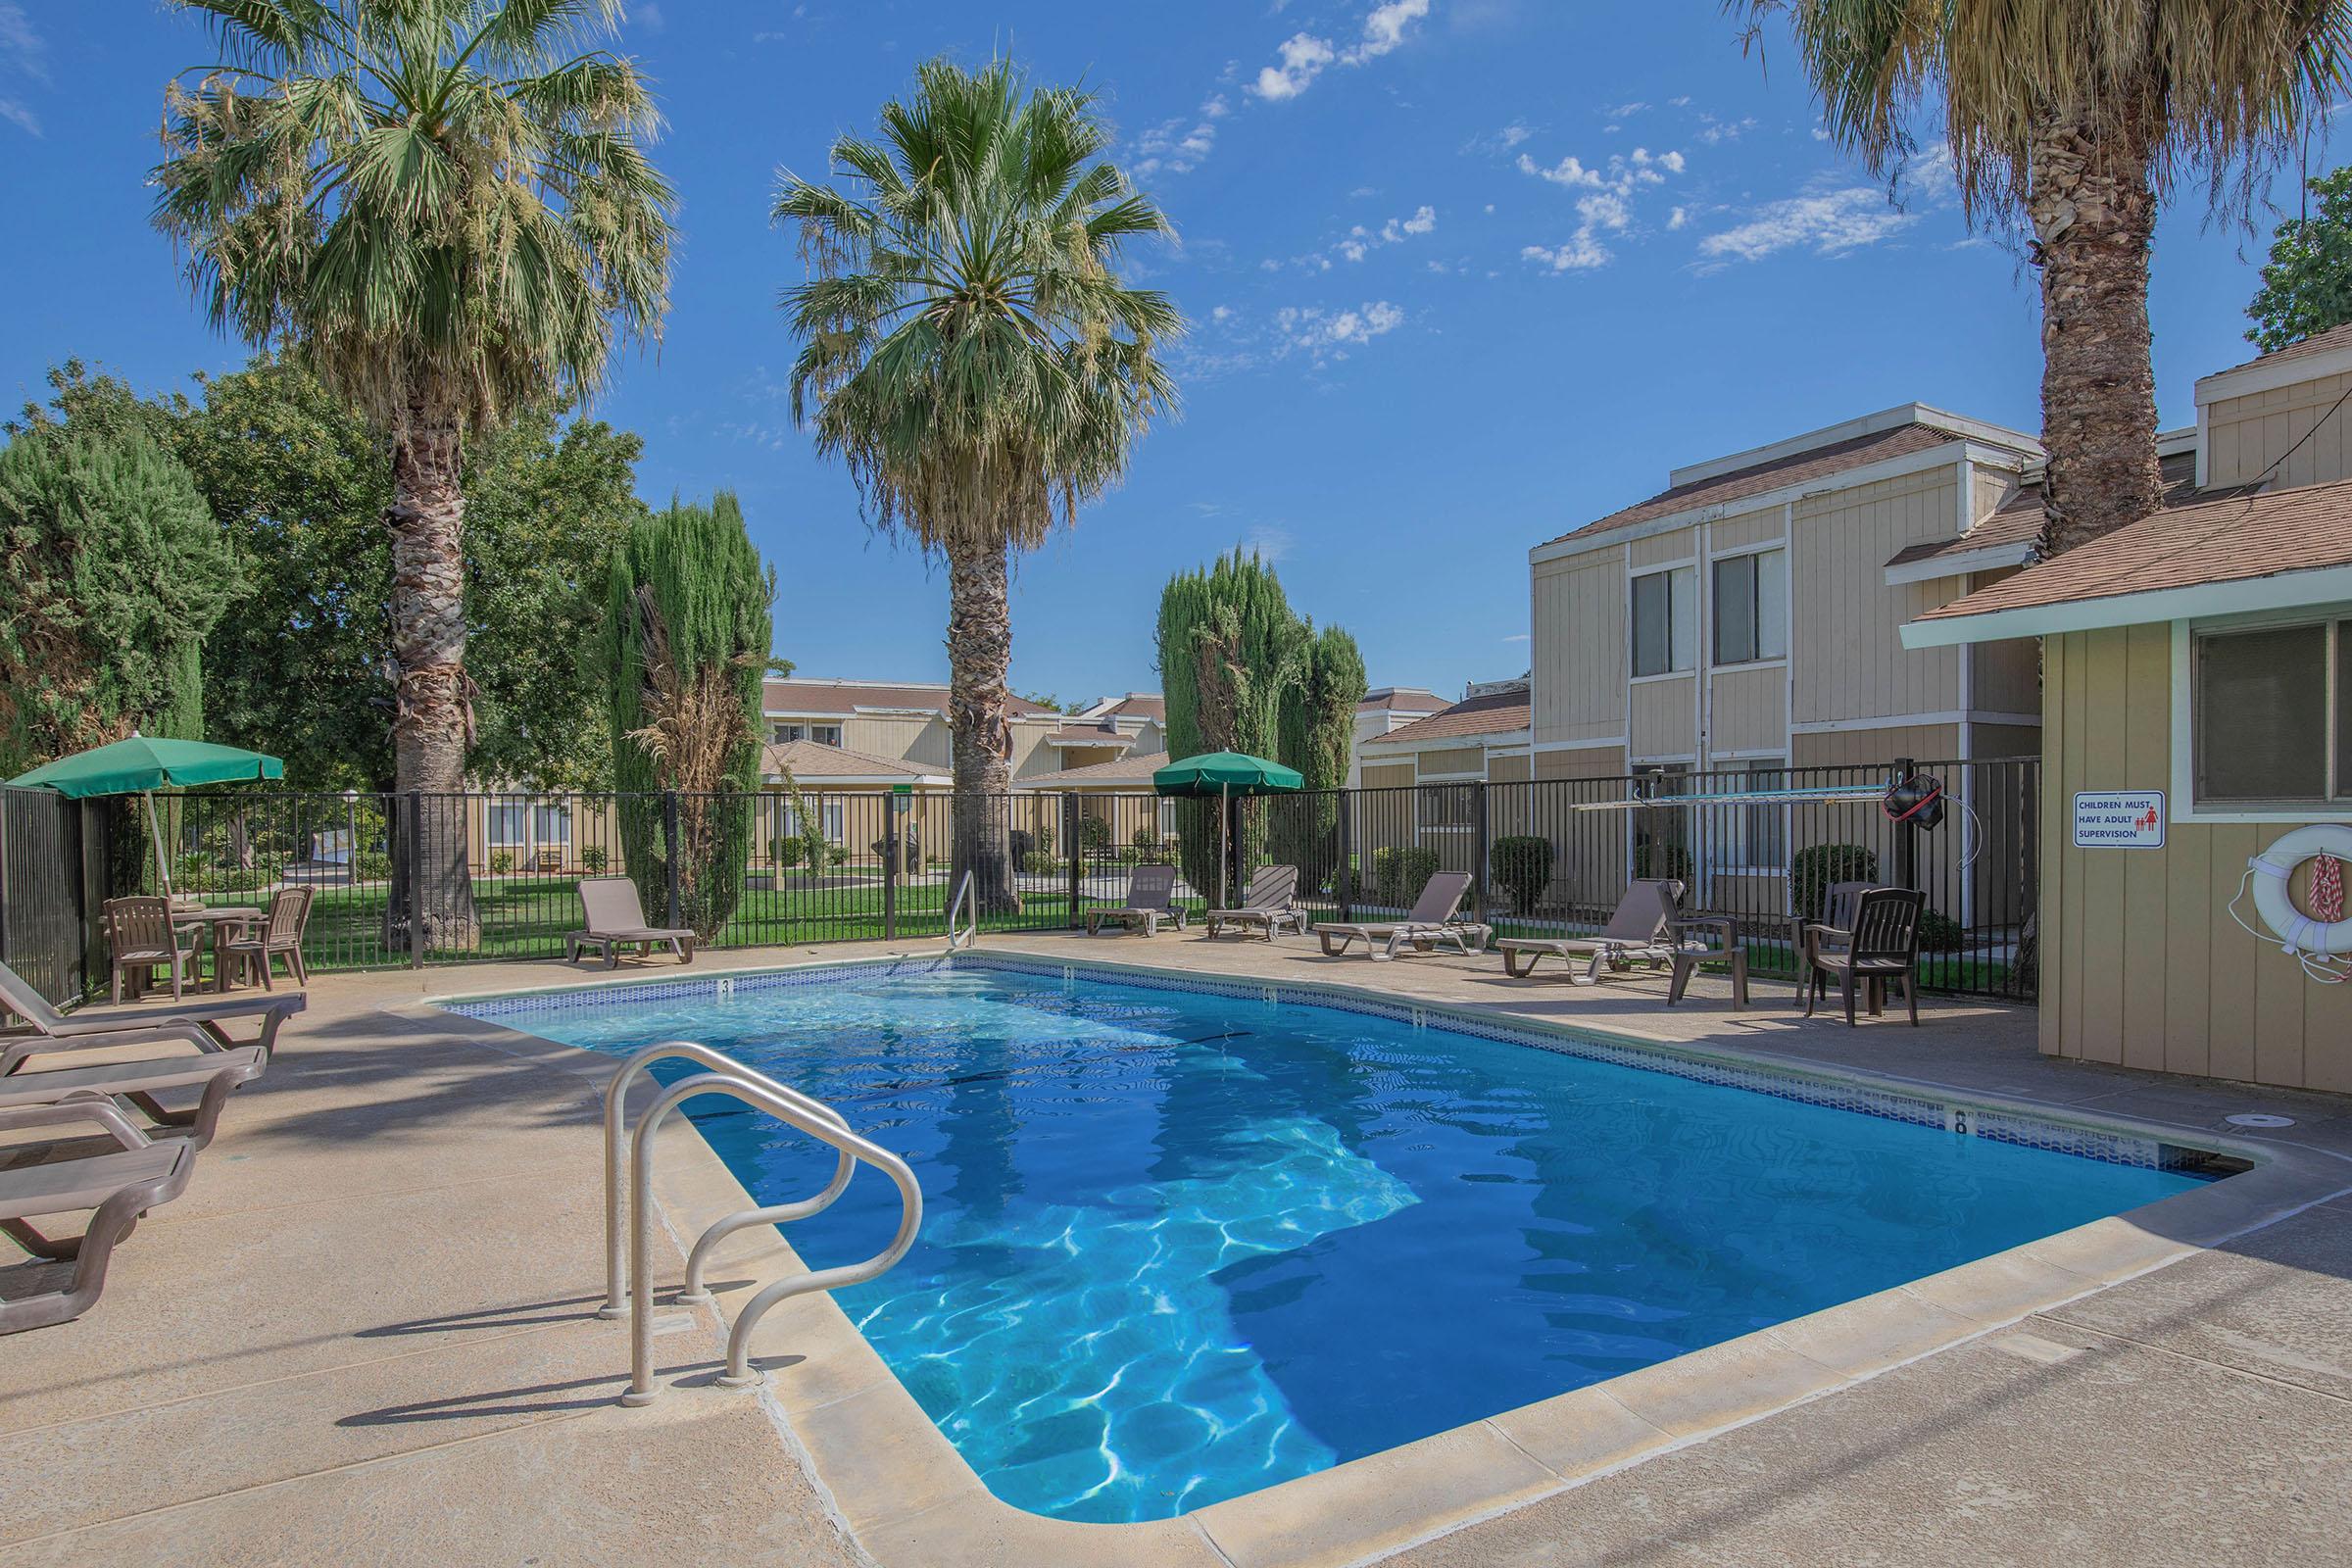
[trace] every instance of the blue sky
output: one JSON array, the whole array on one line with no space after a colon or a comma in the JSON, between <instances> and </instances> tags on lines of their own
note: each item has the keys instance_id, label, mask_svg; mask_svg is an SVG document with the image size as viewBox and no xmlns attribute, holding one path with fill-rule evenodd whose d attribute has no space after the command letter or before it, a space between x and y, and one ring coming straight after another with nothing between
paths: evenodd
<instances>
[{"instance_id":1,"label":"blue sky","mask_svg":"<svg viewBox=\"0 0 2352 1568\"><path fill-rule=\"evenodd\" d=\"M811 675L944 679L946 582L939 566L865 530L852 484L793 428L783 385L794 351L775 295L802 275L793 240L765 220L778 167L815 173L835 133L865 128L922 57L1012 51L1042 81L1082 81L1100 93L1131 168L1176 221L1177 241L1137 253L1134 271L1170 292L1195 325L1176 353L1185 412L1146 439L1130 481L1016 568L1014 686L1072 699L1155 685L1150 628L1165 578L1240 542L1273 557L1296 606L1357 635L1376 683L1458 687L1526 667L1529 546L1663 486L1667 469L1911 399L2032 429L2038 427L2036 276L2004 245L1970 236L1932 167L1906 184L1904 204L1822 142L1792 50L1771 35L1759 64L1710 0L1616 6L1543 0L1247 0L1177 7L952 0L636 0L620 45L655 77L669 123L658 155L682 194L674 303L659 352L628 359L596 412L646 435L639 488L652 502L732 486L780 580L776 647ZM0 151L16 231L1 257L0 395L36 396L45 366L75 354L157 390L246 358L200 320L146 212L163 84L207 52L199 27L151 0L0 0ZM2159 230L2153 298L2160 411L2168 425L2193 418L2193 378L2247 357L2242 311L2267 235L2209 223L2192 191Z\"/></svg>"}]
</instances>

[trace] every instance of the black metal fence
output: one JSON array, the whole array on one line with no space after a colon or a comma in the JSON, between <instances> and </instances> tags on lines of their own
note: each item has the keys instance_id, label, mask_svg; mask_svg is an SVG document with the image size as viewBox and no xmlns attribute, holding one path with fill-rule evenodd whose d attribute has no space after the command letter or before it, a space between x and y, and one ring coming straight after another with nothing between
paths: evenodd
<instances>
[{"instance_id":1,"label":"black metal fence","mask_svg":"<svg viewBox=\"0 0 2352 1568\"><path fill-rule=\"evenodd\" d=\"M1929 896L1925 980L1934 990L2031 1001L2039 763L2022 760L1916 763L1944 781L1949 808L1936 828L1891 821L1879 797L1908 760L1866 767L1722 771L1327 791L1221 803L1104 792L1021 792L958 801L943 794L806 791L728 795L477 793L436 796L226 790L158 799L161 858L139 815L105 817L140 841L106 852L88 839L91 813L43 792L6 791L0 856L0 956L60 998L105 977L96 929L103 898L163 888L215 905L260 908L283 886L314 890L305 957L315 970L557 956L579 918L578 881L601 873L632 876L653 923L693 925L716 949L916 938L944 933L955 864L975 864L983 931L1059 930L1081 925L1088 905L1117 901L1135 864L1177 864L1179 901L1201 911L1266 862L1298 865L1301 902L1321 916L1356 919L1403 910L1434 869L1471 872L1473 908L1506 933L1558 934L1597 930L1632 877L1675 876L1689 885L1686 906L1735 917L1758 973L1793 973L1790 918L1815 913L1829 882L1863 879L1917 887Z\"/></svg>"}]
</instances>

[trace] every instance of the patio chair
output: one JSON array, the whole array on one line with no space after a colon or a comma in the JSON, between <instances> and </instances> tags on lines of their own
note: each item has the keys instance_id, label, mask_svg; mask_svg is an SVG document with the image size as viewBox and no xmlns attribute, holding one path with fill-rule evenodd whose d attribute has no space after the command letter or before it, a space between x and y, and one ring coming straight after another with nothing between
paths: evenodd
<instances>
[{"instance_id":1,"label":"patio chair","mask_svg":"<svg viewBox=\"0 0 2352 1568\"><path fill-rule=\"evenodd\" d=\"M297 984L307 985L309 976L301 948L315 892L311 887L281 887L272 897L261 931L231 939L221 947L221 956L234 959L240 969L257 968L264 990L271 990L274 959L284 957L290 974Z\"/></svg>"},{"instance_id":2,"label":"patio chair","mask_svg":"<svg viewBox=\"0 0 2352 1568\"><path fill-rule=\"evenodd\" d=\"M1679 908L1685 886L1679 879L1642 879L1631 882L1602 931L1589 938L1512 938L1496 942L1510 978L1529 978L1543 958L1585 959L1583 974L1569 970L1571 984L1592 986L1606 973L1627 973L1639 962L1654 970L1671 965L1668 1004L1681 1002L1699 963L1718 959L1730 965L1735 1006L1744 1007L1748 1002L1746 955L1731 916L1684 915Z\"/></svg>"},{"instance_id":3,"label":"patio chair","mask_svg":"<svg viewBox=\"0 0 2352 1568\"><path fill-rule=\"evenodd\" d=\"M197 1148L189 1139L151 1140L132 1126L118 1106L103 1099L83 1098L51 1104L0 1107L0 1132L55 1127L74 1129L73 1142L85 1142L87 1124L114 1138L119 1148L103 1152L14 1164L9 1161L53 1153L62 1143L15 1145L0 1150L0 1231L34 1257L75 1263L67 1288L0 1303L0 1335L66 1322L85 1313L100 1297L112 1252L149 1210L180 1195L192 1173ZM32 1228L31 1217L94 1210L79 1239L56 1240Z\"/></svg>"},{"instance_id":4,"label":"patio chair","mask_svg":"<svg viewBox=\"0 0 2352 1568\"><path fill-rule=\"evenodd\" d=\"M1924 892L1875 887L1858 895L1848 928L1807 927L1808 968L1805 1012L1811 1017L1825 982L1834 980L1840 986L1847 1024L1855 1025L1857 988L1868 984L1870 1010L1875 1017L1883 1011L1883 987L1889 979L1902 981L1911 1025L1918 1026L1918 942L1926 899Z\"/></svg>"},{"instance_id":5,"label":"patio chair","mask_svg":"<svg viewBox=\"0 0 2352 1568\"><path fill-rule=\"evenodd\" d=\"M0 1033L0 1075L15 1072L30 1055L176 1038L212 1054L253 1045L269 1057L285 1019L305 1009L307 1000L300 994L272 997L175 1001L170 1007L134 1006L78 1009L70 1014L61 1013L15 971L0 962L0 1007L25 1020L24 1029ZM259 1033L249 1038L233 1037L224 1025L248 1019L259 1021Z\"/></svg>"},{"instance_id":6,"label":"patio chair","mask_svg":"<svg viewBox=\"0 0 2352 1568\"><path fill-rule=\"evenodd\" d=\"M1790 921L1791 936L1790 949L1794 960L1800 997L1814 984L1811 958L1818 932L1842 932L1851 928L1855 903L1862 894L1884 885L1869 881L1844 881L1830 884L1825 893L1820 916L1815 918L1800 911Z\"/></svg>"},{"instance_id":7,"label":"patio chair","mask_svg":"<svg viewBox=\"0 0 2352 1568\"><path fill-rule=\"evenodd\" d=\"M1307 925L1306 913L1295 906L1298 874L1296 865L1269 865L1261 868L1253 877L1239 906L1206 911L1207 937L1216 938L1227 925L1241 930L1262 929L1269 943L1286 926L1304 936Z\"/></svg>"},{"instance_id":8,"label":"patio chair","mask_svg":"<svg viewBox=\"0 0 2352 1568\"><path fill-rule=\"evenodd\" d=\"M1429 877L1408 915L1401 921L1348 922L1319 922L1312 925L1325 956L1344 956L1353 942L1363 941L1366 956L1379 962L1393 959L1408 948L1426 955L1445 942L1464 956L1484 949L1493 932L1488 925L1458 917L1458 908L1473 880L1469 872L1440 871Z\"/></svg>"},{"instance_id":9,"label":"patio chair","mask_svg":"<svg viewBox=\"0 0 2352 1568\"><path fill-rule=\"evenodd\" d=\"M615 968L621 947L635 945L641 956L650 956L655 947L667 945L683 965L693 962L695 934L687 928L653 928L646 921L636 884L631 876L583 877L576 886L583 912L583 929L566 934L566 962L575 962L582 952L600 951L606 969Z\"/></svg>"},{"instance_id":10,"label":"patio chair","mask_svg":"<svg viewBox=\"0 0 2352 1568\"><path fill-rule=\"evenodd\" d=\"M17 1071L0 1076L0 1109L56 1104L81 1100L101 1100L133 1105L154 1125L147 1135L156 1138L183 1136L196 1150L206 1148L214 1137L220 1111L231 1092L261 1075L268 1061L260 1047L248 1046L221 1052L35 1071ZM199 1103L185 1110L169 1110L154 1098L159 1092L200 1088Z\"/></svg>"},{"instance_id":11,"label":"patio chair","mask_svg":"<svg viewBox=\"0 0 2352 1568\"><path fill-rule=\"evenodd\" d=\"M105 901L102 913L109 944L113 1003L121 1004L126 975L132 980L132 997L140 996L158 969L168 970L172 998L181 999L193 965L193 944L182 946L165 900L159 897L135 896Z\"/></svg>"},{"instance_id":12,"label":"patio chair","mask_svg":"<svg viewBox=\"0 0 2352 1568\"><path fill-rule=\"evenodd\" d=\"M1089 935L1099 935L1103 924L1116 922L1131 932L1140 925L1148 936L1155 936L1161 919L1170 920L1179 931L1184 929L1187 911L1174 901L1178 869L1171 865L1139 865L1130 870L1128 889L1122 902L1087 909L1084 924Z\"/></svg>"}]
</instances>

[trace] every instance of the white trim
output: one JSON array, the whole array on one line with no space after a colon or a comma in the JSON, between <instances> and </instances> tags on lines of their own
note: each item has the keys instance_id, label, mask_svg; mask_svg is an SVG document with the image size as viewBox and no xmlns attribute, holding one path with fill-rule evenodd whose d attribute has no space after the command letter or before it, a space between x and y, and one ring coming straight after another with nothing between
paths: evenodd
<instances>
[{"instance_id":1,"label":"white trim","mask_svg":"<svg viewBox=\"0 0 2352 1568\"><path fill-rule=\"evenodd\" d=\"M2046 605L1906 622L1898 630L1905 649L1919 649L2249 612L2293 606L2312 607L2352 599L2352 564Z\"/></svg>"},{"instance_id":2,"label":"white trim","mask_svg":"<svg viewBox=\"0 0 2352 1568\"><path fill-rule=\"evenodd\" d=\"M2194 397L2200 413L2200 429L2204 427L2203 412L2209 404L2227 399L2233 399L2352 372L2352 345L2275 362L2265 358L2206 376L2194 382Z\"/></svg>"},{"instance_id":3,"label":"white trim","mask_svg":"<svg viewBox=\"0 0 2352 1568\"><path fill-rule=\"evenodd\" d=\"M1423 751L1468 750L1475 746L1485 750L1526 744L1531 736L1531 729L1524 726L1513 730L1478 732L1398 742L1392 735L1366 741L1359 749L1359 757L1389 760L1417 757Z\"/></svg>"},{"instance_id":4,"label":"white trim","mask_svg":"<svg viewBox=\"0 0 2352 1568\"><path fill-rule=\"evenodd\" d=\"M1575 533L1530 548L1530 565L1577 556L1708 521L1734 517L1816 496L1952 466L1961 460L2017 472L2023 462L2016 452L1956 440L1923 451L1859 466L1829 475L1592 533Z\"/></svg>"},{"instance_id":5,"label":"white trim","mask_svg":"<svg viewBox=\"0 0 2352 1568\"><path fill-rule=\"evenodd\" d=\"M1784 458L1918 423L1961 437L2017 447L2022 453L2040 454L2039 440L2024 432L1956 415L1913 401L1747 450L1669 470L1669 488L1718 477Z\"/></svg>"},{"instance_id":6,"label":"white trim","mask_svg":"<svg viewBox=\"0 0 2352 1568\"><path fill-rule=\"evenodd\" d=\"M1671 681L1695 679L1698 672L1694 667L1671 670L1649 675L1628 676L1628 687L1657 684Z\"/></svg>"},{"instance_id":7,"label":"white trim","mask_svg":"<svg viewBox=\"0 0 2352 1568\"><path fill-rule=\"evenodd\" d=\"M1902 727L1980 723L2019 726L2038 727L2042 721L2040 713L2030 713L1957 709L1909 714L1882 715L1835 720L1812 720L1792 723L1791 734L1816 734L1854 730L1870 730Z\"/></svg>"},{"instance_id":8,"label":"white trim","mask_svg":"<svg viewBox=\"0 0 2352 1568\"><path fill-rule=\"evenodd\" d=\"M823 794L834 791L836 786L893 786L903 784L936 787L950 787L953 781L951 777L943 775L928 775L888 774L884 775L837 775L802 777L795 775L795 780L804 794ZM762 785L781 785L782 774L762 775ZM760 793L771 793L763 789Z\"/></svg>"},{"instance_id":9,"label":"white trim","mask_svg":"<svg viewBox=\"0 0 2352 1568\"><path fill-rule=\"evenodd\" d=\"M1539 754L1560 752L1616 749L1622 751L1629 746L1629 737L1622 735L1598 739L1540 742L1532 743L1530 749L1532 753Z\"/></svg>"},{"instance_id":10,"label":"white trim","mask_svg":"<svg viewBox=\"0 0 2352 1568\"><path fill-rule=\"evenodd\" d=\"M1636 564L1628 559L1627 573L1629 581L1635 578L1671 570L1695 567L1700 559L1694 548L1694 553L1665 561ZM1704 524L1691 524L1694 530Z\"/></svg>"},{"instance_id":11,"label":"white trim","mask_svg":"<svg viewBox=\"0 0 2352 1568\"><path fill-rule=\"evenodd\" d=\"M2170 820L2175 823L2246 824L2352 823L2352 802L2286 804L2271 806L2235 805L2209 809L2201 808L2194 788L2193 637L2197 631L2252 628L2272 623L2294 624L2352 616L2352 604L2328 612L2328 606L2316 605L2285 607L2236 616L2173 620L2171 642L2171 694ZM2332 681L2334 661L2330 659L2328 676Z\"/></svg>"},{"instance_id":12,"label":"white trim","mask_svg":"<svg viewBox=\"0 0 2352 1568\"><path fill-rule=\"evenodd\" d=\"M2029 564L2036 558L2032 541L2021 541L2011 544L1983 546L1899 564L1889 564L1885 569L1885 582L1889 586L1966 575L1974 572Z\"/></svg>"},{"instance_id":13,"label":"white trim","mask_svg":"<svg viewBox=\"0 0 2352 1568\"><path fill-rule=\"evenodd\" d=\"M1717 549L1710 546L1707 559L1711 563L1787 548L1787 539L1784 533L1769 538L1759 543Z\"/></svg>"},{"instance_id":14,"label":"white trim","mask_svg":"<svg viewBox=\"0 0 2352 1568\"><path fill-rule=\"evenodd\" d=\"M1787 666L1788 656L1782 655L1761 659L1741 662L1713 663L1708 666L1707 673L1711 676L1734 673L1742 673L1755 670Z\"/></svg>"},{"instance_id":15,"label":"white trim","mask_svg":"<svg viewBox=\"0 0 2352 1568\"><path fill-rule=\"evenodd\" d=\"M2209 485L2209 457L2211 429L2208 407L2200 401L2197 407L2195 461L2193 477L2196 488L2202 490Z\"/></svg>"},{"instance_id":16,"label":"white trim","mask_svg":"<svg viewBox=\"0 0 2352 1568\"><path fill-rule=\"evenodd\" d=\"M2196 424L2158 432L2156 439L2156 449L2159 460L2197 450L2202 431Z\"/></svg>"}]
</instances>

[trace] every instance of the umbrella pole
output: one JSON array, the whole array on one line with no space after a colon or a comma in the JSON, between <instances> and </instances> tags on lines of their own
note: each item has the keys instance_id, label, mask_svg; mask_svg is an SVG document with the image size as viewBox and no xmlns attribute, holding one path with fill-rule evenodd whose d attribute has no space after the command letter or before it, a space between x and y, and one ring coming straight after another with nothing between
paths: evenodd
<instances>
[{"instance_id":1,"label":"umbrella pole","mask_svg":"<svg viewBox=\"0 0 2352 1568\"><path fill-rule=\"evenodd\" d=\"M173 898L167 855L155 807L152 791L142 791L164 897L168 906Z\"/></svg>"},{"instance_id":2,"label":"umbrella pole","mask_svg":"<svg viewBox=\"0 0 2352 1568\"><path fill-rule=\"evenodd\" d=\"M1219 890L1218 908L1231 907L1228 893L1233 846L1230 784L1221 785L1221 837L1224 845L1219 863Z\"/></svg>"}]
</instances>

